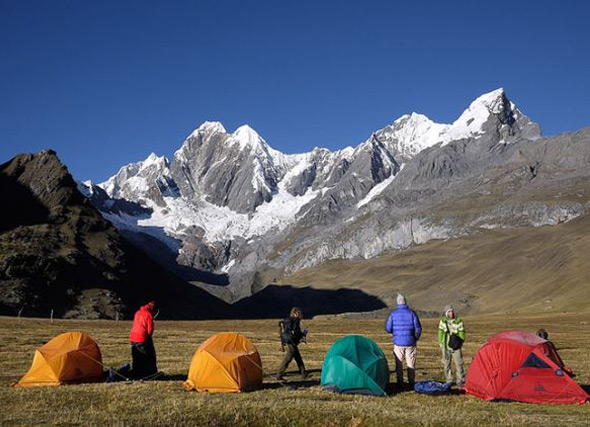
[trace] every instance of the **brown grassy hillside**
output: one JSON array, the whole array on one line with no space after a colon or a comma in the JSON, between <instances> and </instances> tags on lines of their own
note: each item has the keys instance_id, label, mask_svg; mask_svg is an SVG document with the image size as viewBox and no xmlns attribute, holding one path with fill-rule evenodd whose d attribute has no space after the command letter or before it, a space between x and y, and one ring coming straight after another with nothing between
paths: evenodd
<instances>
[{"instance_id":1,"label":"brown grassy hillside","mask_svg":"<svg viewBox=\"0 0 590 427\"><path fill-rule=\"evenodd\" d=\"M402 252L365 260L346 260L329 262L319 267L303 270L282 279L280 283L298 286L312 286L316 288L354 287L381 298L389 305L394 305L397 291L405 293L415 308L427 311L439 311L447 303L457 304L462 311L477 312L553 311L588 309L590 303L590 216L585 216L564 224L542 227L484 231L472 236L442 241L434 241Z\"/></svg>"}]
</instances>

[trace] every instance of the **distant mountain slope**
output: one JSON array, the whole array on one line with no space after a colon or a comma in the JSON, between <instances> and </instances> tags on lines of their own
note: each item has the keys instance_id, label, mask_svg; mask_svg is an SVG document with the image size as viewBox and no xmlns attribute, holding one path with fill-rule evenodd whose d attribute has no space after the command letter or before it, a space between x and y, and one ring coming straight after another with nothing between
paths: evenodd
<instances>
[{"instance_id":1,"label":"distant mountain slope","mask_svg":"<svg viewBox=\"0 0 590 427\"><path fill-rule=\"evenodd\" d=\"M161 303L163 318L202 318L228 315L228 306L202 290L187 285L153 262L144 254L123 240L117 231L78 190L75 181L53 151L47 150L37 154L23 154L0 166L0 193L5 202L0 227L0 313L13 315L21 311L23 315L48 316L52 308L56 317L111 317L127 315L140 304L155 298Z\"/></svg>"},{"instance_id":2,"label":"distant mountain slope","mask_svg":"<svg viewBox=\"0 0 590 427\"><path fill-rule=\"evenodd\" d=\"M302 270L281 279L281 283L296 286L313 286L318 289L356 288L379 297L390 306L395 306L396 292L404 292L413 308L425 311L439 312L445 304L453 303L462 312L565 311L586 310L590 301L590 264L587 259L590 252L590 215L585 215L570 222L554 226L497 230L483 230L473 235L453 239L432 241L398 253L385 255L366 260L331 261L317 267ZM583 190L590 195L590 186L586 185Z\"/></svg>"},{"instance_id":3,"label":"distant mountain slope","mask_svg":"<svg viewBox=\"0 0 590 427\"><path fill-rule=\"evenodd\" d=\"M435 239L446 239L472 234L484 229L527 227L560 224L587 213L590 206L590 193L587 189L590 182L590 127L577 132L533 141L521 141L508 145L497 143L497 139L487 136L475 141L458 141L443 147L423 151L396 176L395 185L390 185L359 210L349 209L337 221L315 228L298 225L275 248L275 261L270 255L269 270L274 266L288 273L314 266L331 259L344 258L372 258L387 251L400 250Z\"/></svg>"}]
</instances>

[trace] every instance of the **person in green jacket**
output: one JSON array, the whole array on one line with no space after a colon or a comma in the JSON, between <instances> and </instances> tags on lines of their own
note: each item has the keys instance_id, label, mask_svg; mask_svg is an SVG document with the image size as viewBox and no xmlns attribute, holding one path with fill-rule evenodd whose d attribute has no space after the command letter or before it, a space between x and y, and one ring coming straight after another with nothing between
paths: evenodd
<instances>
[{"instance_id":1,"label":"person in green jacket","mask_svg":"<svg viewBox=\"0 0 590 427\"><path fill-rule=\"evenodd\" d=\"M444 310L444 314L440 320L438 330L438 340L442 353L442 359L446 380L449 384L453 382L453 377L451 367L451 362L454 362L456 369L456 384L461 388L464 384L465 376L463 355L462 354L462 345L465 339L465 330L463 320L457 316L452 305L447 305Z\"/></svg>"}]
</instances>

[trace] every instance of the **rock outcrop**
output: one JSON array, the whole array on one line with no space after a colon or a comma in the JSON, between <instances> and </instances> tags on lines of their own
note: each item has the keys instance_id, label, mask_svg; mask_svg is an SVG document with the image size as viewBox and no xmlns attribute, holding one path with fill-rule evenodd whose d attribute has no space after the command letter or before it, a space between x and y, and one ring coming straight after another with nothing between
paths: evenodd
<instances>
[{"instance_id":1,"label":"rock outcrop","mask_svg":"<svg viewBox=\"0 0 590 427\"><path fill-rule=\"evenodd\" d=\"M0 166L0 187L5 207L0 225L0 313L5 314L48 317L52 311L55 317L98 318L127 317L137 306L155 298L160 302L163 318L195 318L227 316L228 306L200 289L189 287L122 238L119 233L78 190L77 184L53 151L47 150L37 154L23 154Z\"/></svg>"}]
</instances>

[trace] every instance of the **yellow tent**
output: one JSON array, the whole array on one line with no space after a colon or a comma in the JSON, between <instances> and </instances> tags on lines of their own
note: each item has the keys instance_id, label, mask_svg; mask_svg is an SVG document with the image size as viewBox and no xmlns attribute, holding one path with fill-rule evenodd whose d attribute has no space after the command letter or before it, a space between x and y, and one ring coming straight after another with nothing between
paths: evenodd
<instances>
[{"instance_id":1,"label":"yellow tent","mask_svg":"<svg viewBox=\"0 0 590 427\"><path fill-rule=\"evenodd\" d=\"M255 346L245 336L235 333L222 333L213 336L206 340L197 350L193 356L189 371L188 377L184 384L186 389L211 392L240 392L259 388L262 383L262 368L260 356Z\"/></svg>"},{"instance_id":2,"label":"yellow tent","mask_svg":"<svg viewBox=\"0 0 590 427\"><path fill-rule=\"evenodd\" d=\"M95 341L89 336L80 332L68 332L57 336L36 350L31 368L14 386L20 387L54 385L103 381L102 362L100 350Z\"/></svg>"}]
</instances>

